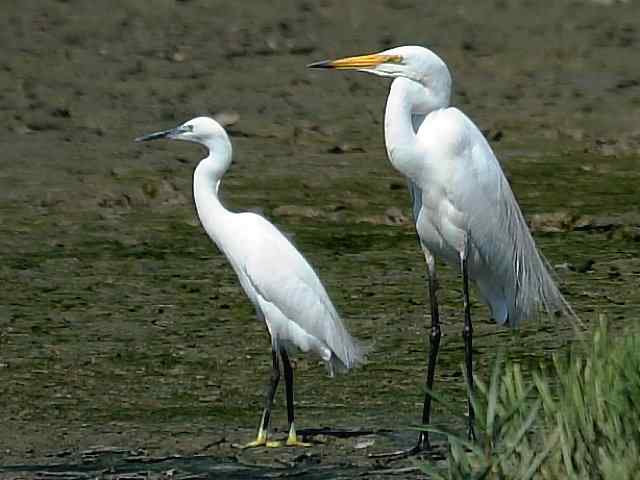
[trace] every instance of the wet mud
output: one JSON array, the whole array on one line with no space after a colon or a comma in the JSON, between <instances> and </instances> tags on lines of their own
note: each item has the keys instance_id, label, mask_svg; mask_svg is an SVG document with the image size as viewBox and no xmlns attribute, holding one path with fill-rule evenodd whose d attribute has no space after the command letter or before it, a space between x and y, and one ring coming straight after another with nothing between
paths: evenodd
<instances>
[{"instance_id":1,"label":"wet mud","mask_svg":"<svg viewBox=\"0 0 640 480\"><path fill-rule=\"evenodd\" d=\"M640 8L636 2L562 1L418 2L399 0L235 2L118 0L107 4L63 0L7 2L0 17L0 145L0 478L410 478L420 477L413 459L390 463L368 458L368 454L412 445L422 400L428 318L424 263L416 243L404 181L388 164L381 133L387 81L362 75L311 71L304 66L312 61L415 43L431 47L446 60L454 76L453 103L471 116L490 139L545 255L555 268L564 293L589 330L601 315L612 321L614 329L636 328L640 310L640 193L640 77L637 66ZM240 451L231 445L252 440L258 422L270 363L269 343L229 265L201 231L191 200L191 174L202 150L182 143L133 144L133 138L204 113L223 115L233 139L234 163L222 186L225 204L234 209L259 211L285 231L315 267L354 335L373 346L366 367L330 380L317 358L299 355L295 361L297 425L314 445L310 448ZM485 306L473 301L477 375L486 377L488 365L500 351L521 364L526 373L565 349L577 338L572 324L559 318L526 323L516 332L495 327ZM462 360L461 285L454 271L440 267L444 332L436 380L437 391L450 410L434 405L434 423L463 431L465 406ZM273 420L275 436L285 436L286 420L283 391L278 393ZM441 462L442 443L437 439L436 455L424 461Z\"/></svg>"}]
</instances>

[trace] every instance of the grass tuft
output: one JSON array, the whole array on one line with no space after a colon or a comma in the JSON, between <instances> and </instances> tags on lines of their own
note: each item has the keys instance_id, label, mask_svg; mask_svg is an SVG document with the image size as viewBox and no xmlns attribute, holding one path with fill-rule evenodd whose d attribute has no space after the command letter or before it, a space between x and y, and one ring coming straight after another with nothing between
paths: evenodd
<instances>
[{"instance_id":1,"label":"grass tuft","mask_svg":"<svg viewBox=\"0 0 640 480\"><path fill-rule=\"evenodd\" d=\"M640 471L640 335L613 336L604 320L591 337L573 348L563 360L556 355L550 371L537 373L526 382L517 363L504 363L500 357L495 363L489 385L475 378L476 389L472 400L476 413L477 441L471 442L452 432L426 427L430 431L443 433L447 436L449 452L446 472L438 471L433 465L424 464L420 467L435 479L511 479L526 480L549 479L579 479L628 480L635 479Z\"/></svg>"}]
</instances>

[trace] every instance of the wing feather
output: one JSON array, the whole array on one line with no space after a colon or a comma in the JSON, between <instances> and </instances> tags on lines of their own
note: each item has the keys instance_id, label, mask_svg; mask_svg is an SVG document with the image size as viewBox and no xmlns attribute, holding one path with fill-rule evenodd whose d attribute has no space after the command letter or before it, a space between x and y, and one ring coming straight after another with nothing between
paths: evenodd
<instances>
[{"instance_id":1,"label":"wing feather","mask_svg":"<svg viewBox=\"0 0 640 480\"><path fill-rule=\"evenodd\" d=\"M560 311L574 315L570 307L558 289L550 273L547 263L537 249L520 208L498 161L484 136L470 119L460 111L450 107L440 119L440 128L448 132L446 136L455 142L445 148L455 158L439 159L457 163L449 171L446 189L447 200L462 214L462 225L458 226L466 232L471 255L476 255L475 270L470 272L485 298L494 311L503 310L507 317L495 319L515 326L522 319L534 317L542 310L548 313Z\"/></svg>"},{"instance_id":2,"label":"wing feather","mask_svg":"<svg viewBox=\"0 0 640 480\"><path fill-rule=\"evenodd\" d=\"M272 225L261 217L257 217L261 219L259 248L254 248L244 262L244 272L258 293L267 301L275 305L288 320L295 323L308 334L316 338L328 346L347 369L362 361L363 353L362 349L349 333L315 272L306 260L289 241Z\"/></svg>"},{"instance_id":3,"label":"wing feather","mask_svg":"<svg viewBox=\"0 0 640 480\"><path fill-rule=\"evenodd\" d=\"M414 223L417 223L419 214L422 207L422 192L420 188L416 183L409 179L408 182L408 188L410 195L411 202L412 208L412 214L414 219Z\"/></svg>"}]
</instances>

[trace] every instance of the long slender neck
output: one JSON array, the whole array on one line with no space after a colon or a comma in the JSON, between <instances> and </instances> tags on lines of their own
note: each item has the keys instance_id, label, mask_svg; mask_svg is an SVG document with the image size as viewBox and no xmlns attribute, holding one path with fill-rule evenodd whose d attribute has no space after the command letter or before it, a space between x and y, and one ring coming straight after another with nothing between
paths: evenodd
<instances>
[{"instance_id":1,"label":"long slender neck","mask_svg":"<svg viewBox=\"0 0 640 480\"><path fill-rule=\"evenodd\" d=\"M399 76L392 83L386 106L384 126L385 134L385 143L390 161L396 169L409 178L415 178L420 172L422 161L419 155L417 132L414 122L416 118L420 120L432 111L448 107L449 95L448 91L437 95L419 83Z\"/></svg>"},{"instance_id":2,"label":"long slender neck","mask_svg":"<svg viewBox=\"0 0 640 480\"><path fill-rule=\"evenodd\" d=\"M205 146L209 149L209 155L200 162L194 171L193 186L194 198L198 215L201 223L211 238L217 243L221 242L224 231L225 218L231 217L233 213L227 210L219 200L218 192L222 177L231 163L232 151L228 138L220 138Z\"/></svg>"}]
</instances>

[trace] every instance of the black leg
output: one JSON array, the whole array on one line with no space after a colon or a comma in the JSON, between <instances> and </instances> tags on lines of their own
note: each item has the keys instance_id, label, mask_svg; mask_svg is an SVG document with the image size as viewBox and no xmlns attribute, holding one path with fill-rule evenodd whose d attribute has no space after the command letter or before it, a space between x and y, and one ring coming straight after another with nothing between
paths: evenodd
<instances>
[{"instance_id":1,"label":"black leg","mask_svg":"<svg viewBox=\"0 0 640 480\"><path fill-rule=\"evenodd\" d=\"M288 355L285 349L281 347L280 351L280 355L282 359L285 382L286 397L289 432L286 444L288 446L301 446L299 447L311 446L311 444L304 443L299 440L298 439L295 427L294 408L294 393L293 372Z\"/></svg>"},{"instance_id":2,"label":"black leg","mask_svg":"<svg viewBox=\"0 0 640 480\"><path fill-rule=\"evenodd\" d=\"M439 312L436 293L437 289L437 279L435 275L435 268L432 268L428 279L429 287L431 318L430 347L426 380L426 390L423 408L422 421L424 425L430 424L431 413L432 395L435 375L435 371L441 336L441 331L439 317ZM429 432L421 432L418 441L417 449L421 450L425 449L430 450Z\"/></svg>"},{"instance_id":3,"label":"black leg","mask_svg":"<svg viewBox=\"0 0 640 480\"><path fill-rule=\"evenodd\" d=\"M280 351L280 354L282 359L285 382L286 398L288 421L289 429L294 423L294 403L293 380L293 371L286 350L282 348Z\"/></svg>"},{"instance_id":4,"label":"black leg","mask_svg":"<svg viewBox=\"0 0 640 480\"><path fill-rule=\"evenodd\" d=\"M475 416L471 399L474 390L473 375L472 342L473 333L470 308L469 293L468 270L466 258L462 257L461 262L461 266L463 282L464 310L464 322L463 335L465 355L465 362L468 393L468 437L471 441L476 439L474 428L474 418Z\"/></svg>"},{"instance_id":5,"label":"black leg","mask_svg":"<svg viewBox=\"0 0 640 480\"><path fill-rule=\"evenodd\" d=\"M431 321L430 344L426 380L426 389L422 415L422 423L425 425L430 424L432 398L431 394L433 387L435 376L435 371L439 349L441 334L438 305L437 300L437 292L438 286L435 267L435 259L425 250L425 257L427 262L428 284L430 303ZM420 432L417 444L407 450L401 450L393 452L377 454L369 454L369 457L376 458L391 458L398 459L414 455L426 450L431 450L431 446L428 432Z\"/></svg>"},{"instance_id":6,"label":"black leg","mask_svg":"<svg viewBox=\"0 0 640 480\"><path fill-rule=\"evenodd\" d=\"M261 427L266 432L269 427L272 408L276 391L280 378L280 373L278 356L275 347L272 351L272 368L270 380L267 386L265 398L265 408Z\"/></svg>"},{"instance_id":7,"label":"black leg","mask_svg":"<svg viewBox=\"0 0 640 480\"><path fill-rule=\"evenodd\" d=\"M259 427L256 440L252 441L241 448L248 448L262 446L267 446L268 442L267 439L272 408L276 391L280 377L279 361L277 352L274 346L272 349L272 367L270 379L267 385L265 395L265 405Z\"/></svg>"}]
</instances>

